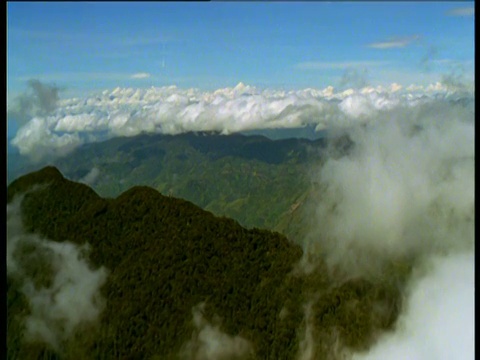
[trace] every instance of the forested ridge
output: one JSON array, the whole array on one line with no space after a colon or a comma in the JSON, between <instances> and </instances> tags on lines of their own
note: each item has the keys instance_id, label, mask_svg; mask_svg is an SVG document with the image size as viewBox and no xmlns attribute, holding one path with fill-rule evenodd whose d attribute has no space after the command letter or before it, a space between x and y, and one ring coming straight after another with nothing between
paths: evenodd
<instances>
[{"instance_id":1,"label":"forested ridge","mask_svg":"<svg viewBox=\"0 0 480 360\"><path fill-rule=\"evenodd\" d=\"M24 176L11 183L7 190L7 204L22 195L21 211L23 226L28 233L35 233L56 242L68 241L80 245L89 243L88 260L92 268L106 267L109 277L100 292L106 303L97 322L78 327L73 336L63 341L59 348L53 349L43 342L24 339L24 319L29 313L29 303L23 292L21 278L7 276L8 326L7 345L8 359L71 358L101 359L202 358L191 344L199 330L192 319L193 309L201 307L204 319L232 337L238 336L249 343L249 351L241 354L244 358L261 359L296 359L302 350L303 334L308 323L313 322L312 332L317 345L317 359L332 359L332 342L338 341L352 349L367 349L379 331L392 328L401 307L400 286L409 270L393 271L387 279L352 279L337 281L329 276L322 265L308 275L298 271L297 265L302 256L302 249L279 233L257 229L247 230L231 219L214 215L185 200L163 195L151 188L144 186L133 187L116 198L102 198L88 186L67 180L54 166ZM48 288L52 275L44 264L44 271L36 271L34 276L38 286ZM307 305L311 308L311 320L307 319L305 313ZM28 256L24 253L16 253L16 257Z\"/></svg>"},{"instance_id":2,"label":"forested ridge","mask_svg":"<svg viewBox=\"0 0 480 360\"><path fill-rule=\"evenodd\" d=\"M58 168L68 179L86 183L101 196L114 198L134 186L143 185L151 187L164 194L188 200L216 215L233 218L243 226L249 228L257 227L278 231L293 236L297 233L286 225L285 217L290 218L292 207L296 208L313 189L309 175L310 169L321 161L322 154L328 149L345 147L343 139L324 138L313 140L291 138L274 140L258 135L243 135L239 134L223 135L212 132L191 132L177 135L143 134L132 137L118 137L101 142L82 145L67 156L53 160L50 164ZM14 158L7 174L9 183L25 172L28 167L18 169ZM28 172L41 169L41 163L31 167Z\"/></svg>"}]
</instances>

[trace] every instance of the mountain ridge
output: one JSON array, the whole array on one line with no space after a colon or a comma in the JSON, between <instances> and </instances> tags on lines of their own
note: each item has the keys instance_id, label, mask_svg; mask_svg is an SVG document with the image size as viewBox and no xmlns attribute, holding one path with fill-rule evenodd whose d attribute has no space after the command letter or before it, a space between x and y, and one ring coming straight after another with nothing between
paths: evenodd
<instances>
[{"instance_id":1,"label":"mountain ridge","mask_svg":"<svg viewBox=\"0 0 480 360\"><path fill-rule=\"evenodd\" d=\"M266 286L275 294L284 276L301 255L301 250L279 234L261 230L245 230L232 219L218 218L187 201L163 196L153 189L141 185L128 190L115 199L106 200L92 195L88 204L75 205L63 195L63 187L71 187L73 192L87 188L83 183L78 186L59 175L59 171L51 166L25 176L12 183L8 190L10 200L34 184L49 184L26 194L22 204L25 226L30 231L37 232L55 241L67 240L79 245L85 243L86 238L91 247L90 258L93 266L105 266L111 272L104 293L110 305L103 316L117 319L117 337L141 340L148 344L158 334L139 329L138 338L122 330L131 317L143 316L145 308L152 312L148 315L171 325L174 334L181 332L185 326L189 327L191 308L209 298L207 311L218 313L218 308L227 309L239 301L248 303L260 295L257 285L261 278L273 279L262 285L262 289ZM248 306L234 306L239 315L234 323L225 318L225 323L228 333L237 333L247 321L255 322ZM137 358L140 354L151 356L144 346L126 343L122 349L116 349L124 357L134 348ZM164 351L170 347L179 351L178 336L170 336L163 340ZM142 288L164 294L170 302L161 301L156 297L146 296ZM192 291L189 301L185 296L176 296L174 291ZM277 253L271 261L265 257L270 248ZM230 270L228 264L237 263L239 258L245 260ZM118 312L126 303L129 309L126 313ZM177 314L177 319L172 319L165 309ZM70 195L69 199L80 201L81 196ZM257 316L269 309L261 307ZM183 298L183 304L175 303L177 298ZM158 268L163 263L171 264L166 268ZM182 266L185 261L191 262L189 266ZM110 347L108 341L103 338L107 342L101 346ZM204 276L207 269L212 276ZM119 294L130 294L126 299ZM279 257L285 260L272 260Z\"/></svg>"},{"instance_id":2,"label":"mountain ridge","mask_svg":"<svg viewBox=\"0 0 480 360\"><path fill-rule=\"evenodd\" d=\"M250 136L239 134L228 135L187 133L176 135L141 135L131 138L117 138L101 143L85 145L66 158L60 159L53 163L69 178L76 181L85 181L103 197L115 197L130 187L137 185L145 185L154 188L164 194L185 199L217 215L234 218L247 228L258 227L275 230L278 220L310 187L308 173L311 162L319 161L319 154L326 145L326 141L321 140L315 141L300 139L271 140L260 135Z\"/></svg>"},{"instance_id":3,"label":"mountain ridge","mask_svg":"<svg viewBox=\"0 0 480 360\"><path fill-rule=\"evenodd\" d=\"M132 137L119 137L97 143L84 144L65 157L54 160L50 164L59 168L68 179L88 184L102 197L114 198L133 186L140 185L150 186L163 194L185 199L217 215L233 218L247 228L255 227L281 231L288 236L297 238L298 231L290 227L284 219L290 217L290 209L302 202L312 190L311 169L322 164L325 152L331 154L348 150L349 143L342 140L342 136L323 137L315 140L298 138L272 140L262 135L246 135L239 133L224 135L213 132L190 132L176 135L154 134L143 134ZM16 174L8 172L9 179Z\"/></svg>"},{"instance_id":4,"label":"mountain ridge","mask_svg":"<svg viewBox=\"0 0 480 360\"><path fill-rule=\"evenodd\" d=\"M16 179L7 189L7 209L23 194L21 213L24 229L41 237L29 244L27 235L23 246L16 245L12 256L16 262L36 269L28 280L19 276L7 276L8 332L8 358L129 358L196 359L211 341L228 341L223 358L262 359L295 359L302 353L305 333L310 331L317 344L316 356L320 359L336 358L328 345L336 335L341 343L352 349L365 349L375 341L378 333L393 327L401 307L401 298L396 280L405 278L407 273L387 273L384 279L353 279L337 282L320 262L311 274L303 274L298 268L303 250L281 234L267 230L243 228L237 221L224 217L218 217L185 200L163 195L151 188L143 186L133 187L114 199L102 198L86 185L68 180L53 166ZM28 319L35 314L46 317L50 308L44 308L39 315L25 287L28 281L38 284L40 292L49 291L57 279L55 269L48 270L51 250L32 254L32 249L55 249L52 243L63 243L67 250L73 244L83 250L81 256L91 269L105 269L107 276L99 291L106 305L96 322L80 323L72 336L62 340L58 349L39 341L31 341L23 336ZM23 240L7 232L8 246ZM240 353L232 353L238 344L242 344Z\"/></svg>"}]
</instances>

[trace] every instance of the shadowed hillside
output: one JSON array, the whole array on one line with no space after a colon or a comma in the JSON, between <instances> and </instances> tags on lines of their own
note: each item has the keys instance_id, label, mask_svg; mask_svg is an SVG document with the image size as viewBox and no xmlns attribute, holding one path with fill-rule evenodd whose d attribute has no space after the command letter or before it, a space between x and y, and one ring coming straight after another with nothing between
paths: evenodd
<instances>
[{"instance_id":1,"label":"shadowed hillside","mask_svg":"<svg viewBox=\"0 0 480 360\"><path fill-rule=\"evenodd\" d=\"M293 138L273 140L259 135L222 135L212 132L197 132L174 135L146 134L130 137L118 137L103 142L86 144L80 147L66 157L55 160L53 164L69 179L87 184L103 197L116 197L133 186L149 186L167 195L185 199L218 216L225 216L235 219L243 226L249 228L256 227L279 231L291 238L297 239L301 237L298 228L301 222L296 215L292 218L292 210L301 209L307 196L313 191L309 171L322 162L326 154L331 155L335 152L346 152L351 144L345 137L333 136L313 140ZM14 175L25 173L29 166L17 167L12 165L7 180L12 181ZM40 163L36 168L30 165L30 172L39 169Z\"/></svg>"},{"instance_id":2,"label":"shadowed hillside","mask_svg":"<svg viewBox=\"0 0 480 360\"><path fill-rule=\"evenodd\" d=\"M329 277L322 265L308 275L294 269L302 255L302 250L278 233L259 229L247 230L233 220L215 216L186 201L163 195L148 187L133 187L114 199L103 199L87 186L66 180L56 168L47 167L15 180L8 188L7 203L11 208L21 198L20 207L25 239L14 234L10 224L7 239L14 260L8 262L7 298L8 302L8 358L37 359L41 358L130 359L222 359L241 358L264 359L296 359L315 340L317 359L336 358L333 342L352 349L367 349L379 331L392 328L401 306L399 290L409 270L391 269L388 279L353 279L338 281ZM57 243L82 247L81 258L87 259L90 270L105 269L105 279L97 300L103 303L97 320L86 323L78 320L69 337L57 342L41 340L37 325L37 339L32 334L32 316L37 316L37 324L48 315L52 325L61 321L44 306L39 313L37 304L28 294L36 294L57 284L59 269L53 268L55 248ZM27 290L27 274L37 292ZM57 310L59 301L54 292L51 304ZM24 240L32 233L44 240ZM30 273L19 266L37 268ZM83 292L79 290L74 296L81 297ZM9 215L9 225L14 215Z\"/></svg>"},{"instance_id":3,"label":"shadowed hillside","mask_svg":"<svg viewBox=\"0 0 480 360\"><path fill-rule=\"evenodd\" d=\"M141 135L133 137L119 137L103 142L84 145L65 158L57 160L54 164L70 179L87 183L103 197L116 197L133 186L144 185L154 188L164 194L185 199L217 215L235 218L242 226L276 229L282 216L288 213L290 208L310 190L311 185L307 174L312 162L318 163L322 151L326 148L327 140L286 139L273 141L263 136L247 136L239 134L226 135L199 132L174 135Z\"/></svg>"}]
</instances>

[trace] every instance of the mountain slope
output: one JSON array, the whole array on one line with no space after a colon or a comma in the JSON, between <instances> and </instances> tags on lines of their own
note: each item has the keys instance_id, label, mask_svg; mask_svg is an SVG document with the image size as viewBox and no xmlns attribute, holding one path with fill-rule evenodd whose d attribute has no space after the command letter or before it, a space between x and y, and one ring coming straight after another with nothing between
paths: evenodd
<instances>
[{"instance_id":1,"label":"mountain slope","mask_svg":"<svg viewBox=\"0 0 480 360\"><path fill-rule=\"evenodd\" d=\"M115 358L127 356L146 358L156 355L166 356L175 355L191 333L191 308L206 301L205 316L219 315L223 320L222 328L229 334L247 332L258 347L258 355L267 354L271 349L259 345L273 343L275 317L271 314L280 312L285 294L284 278L301 255L300 249L278 234L260 230L245 230L231 219L217 218L186 201L163 196L154 190L146 187L134 187L113 200L101 199L86 186L68 181L54 168L46 168L12 183L8 190L9 200L33 184L49 184L25 195L22 205L25 228L57 241L66 240L78 244L88 241L91 246L90 260L95 267L102 265L110 270L109 280L102 292L109 303L103 314L103 332L114 335L102 336L91 346L111 350L115 346Z\"/></svg>"},{"instance_id":2,"label":"mountain slope","mask_svg":"<svg viewBox=\"0 0 480 360\"><path fill-rule=\"evenodd\" d=\"M54 163L68 178L89 183L101 196L114 197L133 186L144 185L152 187L164 194L186 199L203 208L216 214L234 218L244 226L275 229L281 216L288 212L291 206L309 191L310 185L308 170L312 163L318 163L321 153L326 146L326 138L314 141L302 139L286 139L274 141L262 136L247 136L236 134L226 136L212 133L187 133L173 136L167 135L141 135L130 138L116 138L101 143L89 144L78 149L66 158L60 159Z\"/></svg>"},{"instance_id":3,"label":"mountain slope","mask_svg":"<svg viewBox=\"0 0 480 360\"><path fill-rule=\"evenodd\" d=\"M302 235L297 229L302 226L291 214L292 208L302 208L305 200L312 191L310 171L322 162L325 154L348 149L348 141L338 135L312 140L294 138L273 140L259 135L222 135L210 132L198 132L175 135L147 134L130 137L118 137L102 142L85 144L67 156L52 162L67 178L87 184L103 197L116 197L131 187L142 185L152 187L164 194L185 199L217 215L234 218L243 226L250 228L254 227L280 231L293 239L301 240ZM10 166L8 174L9 183L17 173L38 170L42 164L31 165L21 168Z\"/></svg>"},{"instance_id":4,"label":"mountain slope","mask_svg":"<svg viewBox=\"0 0 480 360\"><path fill-rule=\"evenodd\" d=\"M103 199L88 187L65 179L56 168L48 167L18 179L9 186L7 200L10 207L24 193L20 211L23 225L28 233L34 232L68 249L71 243L81 246L89 243L88 260L90 269L107 268L108 276L100 291L105 304L97 323L80 323L69 338L64 338L56 348L24 337L26 321L35 311L35 304L26 291L27 281L9 268L7 286L8 318L8 358L101 358L218 359L222 358L293 359L303 352L310 332L317 346L316 357L320 359L333 358L329 344L337 335L341 343L353 349L362 349L370 345L378 332L393 326L401 304L397 282L405 274L390 273L387 279L353 279L339 282L329 276L322 265L308 276L294 269L302 255L302 250L278 233L257 229L247 230L231 219L216 217L187 201L162 195L149 187L133 187L114 199ZM33 242L29 246L17 247L12 255L18 264L37 269L30 275L39 293L48 291L56 282L59 269L50 268L48 249ZM209 353L215 344L226 344L223 352ZM12 246L15 233L7 234L8 247ZM52 295L54 308L58 308L55 294L63 290L58 288ZM49 310L47 306L39 316L46 316ZM75 291L76 298L83 294Z\"/></svg>"}]
</instances>

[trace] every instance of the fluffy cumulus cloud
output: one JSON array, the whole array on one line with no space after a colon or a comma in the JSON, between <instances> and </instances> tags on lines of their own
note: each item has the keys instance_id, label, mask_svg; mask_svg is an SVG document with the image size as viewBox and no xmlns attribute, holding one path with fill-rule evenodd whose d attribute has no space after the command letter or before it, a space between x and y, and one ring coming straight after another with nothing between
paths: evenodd
<instances>
[{"instance_id":1,"label":"fluffy cumulus cloud","mask_svg":"<svg viewBox=\"0 0 480 360\"><path fill-rule=\"evenodd\" d=\"M11 144L19 149L20 154L29 156L34 162L48 158L65 155L84 142L77 132L61 132L55 131L55 127L56 119L52 117L34 117L24 126L19 129L14 139L12 139Z\"/></svg>"},{"instance_id":2,"label":"fluffy cumulus cloud","mask_svg":"<svg viewBox=\"0 0 480 360\"><path fill-rule=\"evenodd\" d=\"M92 269L86 258L88 251L88 245L80 246L67 242L57 243L34 234L26 233L23 228L20 211L21 197L11 203L7 205L7 274L20 284L20 290L28 300L30 311L25 320L25 337L27 341L40 341L46 343L54 349L61 352L63 343L71 337L80 326L94 323L106 304L101 296L99 290L108 277L106 268Z\"/></svg>"},{"instance_id":3,"label":"fluffy cumulus cloud","mask_svg":"<svg viewBox=\"0 0 480 360\"><path fill-rule=\"evenodd\" d=\"M85 142L98 141L117 136L132 136L142 133L155 133L176 134L189 131L218 131L224 134L255 129L280 128L291 128L314 124L320 129L327 127L346 127L365 120L380 112L427 101L433 101L438 94L447 94L447 89L440 84L431 88L416 87L414 92L405 91L395 84L387 88L366 86L362 74L347 77L351 84L355 79L356 88L339 91L330 86L324 89L308 89L287 91L268 89L261 90L241 83L232 88L224 88L209 92L196 89L181 89L174 86L144 89L118 88L101 92L82 99L74 98L55 101L56 107L46 112L35 112L21 127L12 142L22 154L37 160L64 155Z\"/></svg>"}]
</instances>

